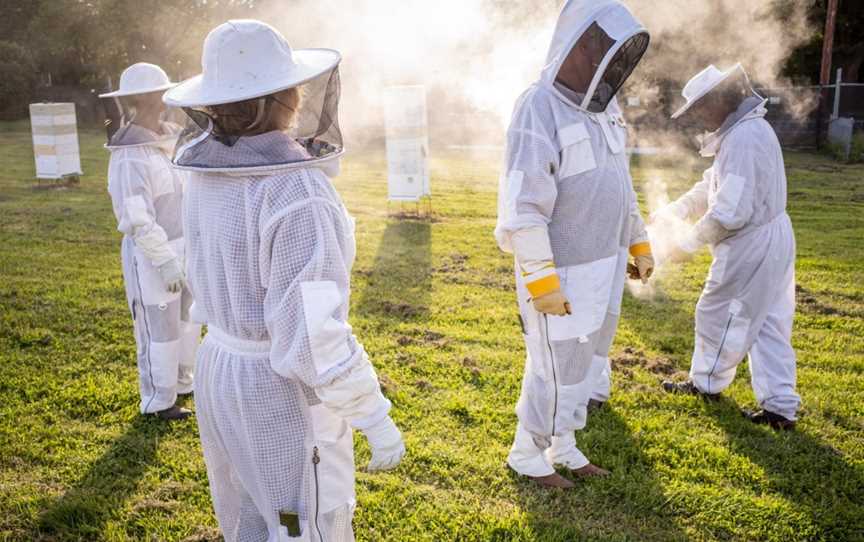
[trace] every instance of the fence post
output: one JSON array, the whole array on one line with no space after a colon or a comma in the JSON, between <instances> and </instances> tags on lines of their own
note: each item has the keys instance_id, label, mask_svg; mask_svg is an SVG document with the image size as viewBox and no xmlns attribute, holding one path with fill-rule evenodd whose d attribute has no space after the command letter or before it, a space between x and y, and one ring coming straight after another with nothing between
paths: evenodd
<instances>
[{"instance_id":1,"label":"fence post","mask_svg":"<svg viewBox=\"0 0 864 542\"><path fill-rule=\"evenodd\" d=\"M843 68L837 68L837 81L834 87L834 111L831 116L831 120L833 120L840 117L840 85L843 81Z\"/></svg>"}]
</instances>

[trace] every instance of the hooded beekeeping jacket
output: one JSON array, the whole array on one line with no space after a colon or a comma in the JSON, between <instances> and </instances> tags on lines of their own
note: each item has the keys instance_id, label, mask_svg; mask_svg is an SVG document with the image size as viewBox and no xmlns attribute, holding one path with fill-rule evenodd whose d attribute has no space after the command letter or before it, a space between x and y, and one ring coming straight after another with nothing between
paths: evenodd
<instances>
[{"instance_id":1,"label":"hooded beekeeping jacket","mask_svg":"<svg viewBox=\"0 0 864 542\"><path fill-rule=\"evenodd\" d=\"M540 80L529 87L517 101L508 132L505 166L500 182L498 216L495 235L501 250L516 253L517 263L525 259L513 241L522 230L543 231L531 244L531 259L553 261L563 291L572 306L572 314L562 317L542 314L533 309L523 274L517 264L517 295L528 354L522 392L517 408L520 423L536 437L545 438L584 427L587 402L596 379L593 372L608 370L607 354L617 325L629 248L644 246L648 239L632 185L626 152L627 130L619 107L613 96L605 95L608 105L601 112L591 112L593 99L564 87L555 80L563 62L587 28L596 22L612 40L613 46L596 73L591 88L600 88L607 80L603 72L613 54L640 39L643 50L631 60L637 63L647 44L647 33L623 5L614 1L570 1L562 9Z\"/></svg>"}]
</instances>

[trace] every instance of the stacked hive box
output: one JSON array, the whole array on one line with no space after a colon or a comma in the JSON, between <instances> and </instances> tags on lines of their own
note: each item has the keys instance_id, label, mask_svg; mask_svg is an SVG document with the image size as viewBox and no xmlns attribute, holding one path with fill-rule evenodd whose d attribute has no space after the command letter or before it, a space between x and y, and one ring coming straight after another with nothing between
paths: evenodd
<instances>
[{"instance_id":1,"label":"stacked hive box","mask_svg":"<svg viewBox=\"0 0 864 542\"><path fill-rule=\"evenodd\" d=\"M42 179L57 179L69 176L81 175L80 155L77 134L75 107L74 103L43 103L30 105L30 114L36 166L36 177Z\"/></svg>"},{"instance_id":2,"label":"stacked hive box","mask_svg":"<svg viewBox=\"0 0 864 542\"><path fill-rule=\"evenodd\" d=\"M428 167L428 132L425 88L421 86L394 86L386 89L384 96L384 107L388 169L388 199L398 201L418 201L424 196L431 195Z\"/></svg>"}]
</instances>

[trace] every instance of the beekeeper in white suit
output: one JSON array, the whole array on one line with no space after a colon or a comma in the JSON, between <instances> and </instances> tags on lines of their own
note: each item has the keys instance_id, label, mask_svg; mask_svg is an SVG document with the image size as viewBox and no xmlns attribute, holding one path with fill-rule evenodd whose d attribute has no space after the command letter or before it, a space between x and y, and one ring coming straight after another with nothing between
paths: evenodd
<instances>
[{"instance_id":1,"label":"beekeeper in white suit","mask_svg":"<svg viewBox=\"0 0 864 542\"><path fill-rule=\"evenodd\" d=\"M192 297L184 285L184 243L182 219L183 173L173 170L169 161L180 130L178 125L163 120L164 107L162 94L173 86L165 72L157 65L138 62L121 73L119 90L100 95L106 108L110 138L106 147L111 153L108 174L108 187L119 229L124 235L122 246L123 271L128 301L134 321L141 397L140 411L168 420L184 419L192 412L175 404L177 395L192 393L194 359L200 336L200 326L190 323L187 316Z\"/></svg>"},{"instance_id":2,"label":"beekeeper in white suit","mask_svg":"<svg viewBox=\"0 0 864 542\"><path fill-rule=\"evenodd\" d=\"M663 382L667 391L715 396L728 387L734 378L738 365L749 352L752 385L761 410L744 412L752 421L786 429L794 427L800 398L796 391L796 356L790 342L795 306L795 240L791 222L786 212L787 189L782 152L774 131L765 118L765 100L752 89L742 66L736 65L724 72L711 65L688 82L683 91L686 103L672 118L687 117L709 133L702 138L701 155L715 158L700 182L679 199L656 214L659 221L669 216L684 220L691 219L696 221L680 242L671 259L684 260L705 244L711 246L713 261L706 284L696 308L696 335L689 382Z\"/></svg>"},{"instance_id":3,"label":"beekeeper in white suit","mask_svg":"<svg viewBox=\"0 0 864 542\"><path fill-rule=\"evenodd\" d=\"M326 173L336 171L343 148L337 117L339 92L339 52L322 49L293 49L273 27L251 19L222 23L207 36L203 49L203 72L166 93L166 103L186 108L191 121L178 145L174 165L190 172L184 218L188 238L188 274L195 301L192 316L208 325L197 362L196 411L216 515L226 540L307 540L335 542L353 540L354 468L352 429L362 431L372 449L369 471L394 469L406 451L401 435L389 415L390 403L383 395L374 369L348 323L351 270L355 254L354 225Z\"/></svg>"},{"instance_id":4,"label":"beekeeper in white suit","mask_svg":"<svg viewBox=\"0 0 864 542\"><path fill-rule=\"evenodd\" d=\"M609 365L608 354L617 326L628 264L631 277L647 280L653 269L650 247L634 193L625 152L627 129L614 96L647 50L649 34L622 3L612 0L595 1L571 0L563 6L541 78L518 99L509 128L505 168L499 191L499 214L495 234L500 248L515 255L517 293L527 355L521 395L516 409L519 421L508 462L512 469L545 485L571 488L573 483L555 472L554 465L562 465L580 476L609 474L590 463L576 445L574 431L585 427L589 399L599 392L602 400L608 392Z\"/></svg>"}]
</instances>

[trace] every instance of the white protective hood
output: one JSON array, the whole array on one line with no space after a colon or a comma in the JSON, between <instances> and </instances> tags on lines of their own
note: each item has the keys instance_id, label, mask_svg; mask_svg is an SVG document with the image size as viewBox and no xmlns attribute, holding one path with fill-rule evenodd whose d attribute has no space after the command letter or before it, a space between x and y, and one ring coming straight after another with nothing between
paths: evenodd
<instances>
[{"instance_id":1,"label":"white protective hood","mask_svg":"<svg viewBox=\"0 0 864 542\"><path fill-rule=\"evenodd\" d=\"M613 63L613 59L619 61L625 45L629 47L636 46L629 54L630 58L617 86L602 106L604 110L624 81L641 58L647 48L648 40L648 32L623 3L616 0L568 0L563 7L558 19L541 77L541 83L562 100L588 112L593 97L603 84L604 75ZM606 34L614 40L614 45L609 48L596 70L590 85L584 94L581 103L575 103L556 87L555 81L562 65L576 43L592 24L596 22Z\"/></svg>"}]
</instances>

